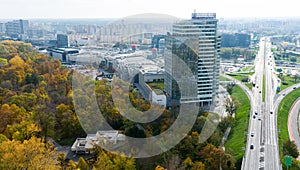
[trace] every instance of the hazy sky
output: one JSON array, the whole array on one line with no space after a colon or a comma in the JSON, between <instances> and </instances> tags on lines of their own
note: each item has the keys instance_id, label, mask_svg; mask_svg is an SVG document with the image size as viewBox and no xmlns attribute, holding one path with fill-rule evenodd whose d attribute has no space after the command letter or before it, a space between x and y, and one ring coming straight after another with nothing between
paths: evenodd
<instances>
[{"instance_id":1,"label":"hazy sky","mask_svg":"<svg viewBox=\"0 0 300 170\"><path fill-rule=\"evenodd\" d=\"M300 16L299 6L300 2L299 0L283 0L279 1L273 0L0 0L0 19L23 18L119 18L129 16L134 14L151 13L160 13L182 18L190 18L191 14L195 9L199 12L216 12L218 18L237 17L275 17L296 16Z\"/></svg>"}]
</instances>

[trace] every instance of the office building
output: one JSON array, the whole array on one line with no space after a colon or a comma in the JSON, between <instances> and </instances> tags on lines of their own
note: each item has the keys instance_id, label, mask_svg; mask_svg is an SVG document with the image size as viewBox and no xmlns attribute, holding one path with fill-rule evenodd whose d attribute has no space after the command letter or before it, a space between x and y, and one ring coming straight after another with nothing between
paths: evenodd
<instances>
[{"instance_id":1,"label":"office building","mask_svg":"<svg viewBox=\"0 0 300 170\"><path fill-rule=\"evenodd\" d=\"M19 19L21 20L15 20L8 22L5 24L6 32L7 35L12 37L14 38L18 38L20 35L25 34L26 34L29 26L29 24L28 20L23 20Z\"/></svg>"},{"instance_id":2,"label":"office building","mask_svg":"<svg viewBox=\"0 0 300 170\"><path fill-rule=\"evenodd\" d=\"M68 35L62 34L57 34L57 48L65 48L69 47L69 39Z\"/></svg>"},{"instance_id":3,"label":"office building","mask_svg":"<svg viewBox=\"0 0 300 170\"><path fill-rule=\"evenodd\" d=\"M186 20L173 24L172 33L166 36L165 68L166 73L164 83L165 84L164 89L168 96L168 103L176 101L179 102L198 103L202 106L211 106L214 97L217 93L219 85L220 49L220 37L217 33L217 21L215 13L193 13L191 20ZM190 82L190 84L196 83L197 89L197 95L192 95L193 97L186 96L182 99L183 94L176 86L174 77L185 77L185 70L181 70L180 64L176 59L177 57L184 61L191 71L193 75L189 80L183 80Z\"/></svg>"}]
</instances>

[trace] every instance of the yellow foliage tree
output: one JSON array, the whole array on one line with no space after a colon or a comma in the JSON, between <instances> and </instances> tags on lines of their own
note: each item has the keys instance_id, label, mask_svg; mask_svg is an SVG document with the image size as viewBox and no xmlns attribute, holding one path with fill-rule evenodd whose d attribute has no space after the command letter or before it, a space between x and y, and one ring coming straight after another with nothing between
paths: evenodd
<instances>
[{"instance_id":1,"label":"yellow foliage tree","mask_svg":"<svg viewBox=\"0 0 300 170\"><path fill-rule=\"evenodd\" d=\"M57 160L57 154L55 150L49 144L45 143L39 138L34 137L29 140L26 140L22 143L19 141L14 140L10 141L3 141L0 145L0 170L17 169L40 170L56 170L60 168L59 163Z\"/></svg>"}]
</instances>

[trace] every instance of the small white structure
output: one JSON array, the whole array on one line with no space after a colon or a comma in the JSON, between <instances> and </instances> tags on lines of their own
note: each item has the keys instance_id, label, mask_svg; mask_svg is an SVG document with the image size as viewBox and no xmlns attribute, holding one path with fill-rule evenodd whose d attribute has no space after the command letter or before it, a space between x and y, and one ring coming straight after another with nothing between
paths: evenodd
<instances>
[{"instance_id":1,"label":"small white structure","mask_svg":"<svg viewBox=\"0 0 300 170\"><path fill-rule=\"evenodd\" d=\"M86 138L77 138L71 148L71 151L78 153L90 153L91 149L95 146L93 145L99 145L100 143L109 144L117 144L118 141L125 141L125 135L119 133L118 131L114 130L111 130L107 131L97 131L97 133L95 134L88 134Z\"/></svg>"}]
</instances>

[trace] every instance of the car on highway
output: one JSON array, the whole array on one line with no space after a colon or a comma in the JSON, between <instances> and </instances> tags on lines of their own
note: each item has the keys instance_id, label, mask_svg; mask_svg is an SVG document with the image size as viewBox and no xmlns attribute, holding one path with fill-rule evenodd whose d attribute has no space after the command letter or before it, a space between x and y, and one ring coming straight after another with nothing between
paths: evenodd
<instances>
[{"instance_id":1,"label":"car on highway","mask_svg":"<svg viewBox=\"0 0 300 170\"><path fill-rule=\"evenodd\" d=\"M270 111L270 114L273 114L273 111Z\"/></svg>"},{"instance_id":2,"label":"car on highway","mask_svg":"<svg viewBox=\"0 0 300 170\"><path fill-rule=\"evenodd\" d=\"M255 115L258 115L257 111L256 113L255 111Z\"/></svg>"},{"instance_id":3,"label":"car on highway","mask_svg":"<svg viewBox=\"0 0 300 170\"><path fill-rule=\"evenodd\" d=\"M293 87L293 89L296 89L296 87Z\"/></svg>"},{"instance_id":4,"label":"car on highway","mask_svg":"<svg viewBox=\"0 0 300 170\"><path fill-rule=\"evenodd\" d=\"M253 115L253 119L257 118L255 117L257 116Z\"/></svg>"},{"instance_id":5,"label":"car on highway","mask_svg":"<svg viewBox=\"0 0 300 170\"><path fill-rule=\"evenodd\" d=\"M254 137L254 132L251 132L250 136L253 137Z\"/></svg>"},{"instance_id":6,"label":"car on highway","mask_svg":"<svg viewBox=\"0 0 300 170\"><path fill-rule=\"evenodd\" d=\"M261 91L258 92L261 93Z\"/></svg>"},{"instance_id":7,"label":"car on highway","mask_svg":"<svg viewBox=\"0 0 300 170\"><path fill-rule=\"evenodd\" d=\"M254 149L254 144L252 143L251 142L250 149Z\"/></svg>"}]
</instances>

